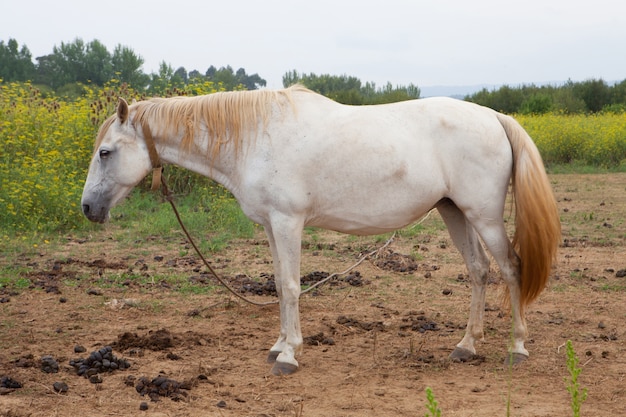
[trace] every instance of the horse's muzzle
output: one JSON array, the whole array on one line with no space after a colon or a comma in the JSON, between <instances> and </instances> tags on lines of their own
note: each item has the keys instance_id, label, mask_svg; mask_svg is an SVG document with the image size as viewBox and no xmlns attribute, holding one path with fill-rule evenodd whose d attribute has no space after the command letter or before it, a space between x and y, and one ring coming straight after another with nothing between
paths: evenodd
<instances>
[{"instance_id":1,"label":"horse's muzzle","mask_svg":"<svg viewBox=\"0 0 626 417\"><path fill-rule=\"evenodd\" d=\"M95 210L88 204L82 204L82 209L83 213L87 218L89 220L93 222L101 223L105 223L108 218L108 211L103 207L100 208L100 210Z\"/></svg>"}]
</instances>

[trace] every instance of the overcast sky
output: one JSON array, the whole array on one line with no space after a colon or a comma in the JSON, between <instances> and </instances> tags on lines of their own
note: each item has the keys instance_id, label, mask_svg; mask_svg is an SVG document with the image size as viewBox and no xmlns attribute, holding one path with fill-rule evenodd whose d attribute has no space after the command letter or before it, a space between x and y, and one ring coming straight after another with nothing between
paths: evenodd
<instances>
[{"instance_id":1,"label":"overcast sky","mask_svg":"<svg viewBox=\"0 0 626 417\"><path fill-rule=\"evenodd\" d=\"M243 67L248 74L258 73L273 88L282 88L282 75L294 69L302 73L349 75L381 86L389 82L395 85L415 84L419 86L540 83L599 78L610 81L626 79L626 2L622 0L528 0L511 2L504 0L308 0L186 0L182 1L144 0L55 0L51 1L7 0L0 9L0 40L15 39L29 48L34 57L51 53L54 45L80 38L87 42L98 38L111 52L117 44L128 46L144 59L144 73L157 72L160 61L204 73L209 65Z\"/></svg>"}]
</instances>

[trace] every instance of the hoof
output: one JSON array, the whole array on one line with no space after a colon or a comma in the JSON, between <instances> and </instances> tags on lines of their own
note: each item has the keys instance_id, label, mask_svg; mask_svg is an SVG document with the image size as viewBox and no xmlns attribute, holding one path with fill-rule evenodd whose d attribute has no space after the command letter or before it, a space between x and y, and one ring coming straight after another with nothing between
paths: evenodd
<instances>
[{"instance_id":1,"label":"hoof","mask_svg":"<svg viewBox=\"0 0 626 417\"><path fill-rule=\"evenodd\" d=\"M509 353L508 353L504 361L504 365L507 366L513 366L521 363L528 359L528 356L524 354L512 352L511 352Z\"/></svg>"},{"instance_id":2,"label":"hoof","mask_svg":"<svg viewBox=\"0 0 626 417\"><path fill-rule=\"evenodd\" d=\"M450 359L456 362L466 362L472 360L475 356L475 354L471 351L467 349L456 347L452 353L449 355Z\"/></svg>"},{"instance_id":3,"label":"hoof","mask_svg":"<svg viewBox=\"0 0 626 417\"><path fill-rule=\"evenodd\" d=\"M276 362L278 355L282 352L276 351L270 351L267 358L267 363L273 364Z\"/></svg>"},{"instance_id":4,"label":"hoof","mask_svg":"<svg viewBox=\"0 0 626 417\"><path fill-rule=\"evenodd\" d=\"M274 375L279 376L284 375L288 375L292 374L296 372L298 368L298 366L293 364L282 362L275 362L273 368L272 366L271 373Z\"/></svg>"}]
</instances>

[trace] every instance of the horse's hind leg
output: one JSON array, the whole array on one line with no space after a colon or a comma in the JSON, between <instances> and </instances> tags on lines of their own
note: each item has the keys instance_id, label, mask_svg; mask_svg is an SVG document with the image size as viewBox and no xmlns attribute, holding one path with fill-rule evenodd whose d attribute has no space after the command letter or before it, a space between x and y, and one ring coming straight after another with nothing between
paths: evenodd
<instances>
[{"instance_id":1,"label":"horse's hind leg","mask_svg":"<svg viewBox=\"0 0 626 417\"><path fill-rule=\"evenodd\" d=\"M522 310L520 294L520 260L508 238L502 221L494 221L497 217L495 213L483 213L483 215L473 216L466 212L466 217L480 235L485 245L499 266L503 279L508 288L512 313L512 346L505 362L515 364L521 362L527 358L529 354L524 345L527 334L527 326Z\"/></svg>"},{"instance_id":2,"label":"horse's hind leg","mask_svg":"<svg viewBox=\"0 0 626 417\"><path fill-rule=\"evenodd\" d=\"M472 225L468 222L461 210L450 200L444 200L436 206L448 229L453 242L460 252L468 269L472 285L472 292L469 318L464 337L456 346L450 357L455 360L464 361L468 360L476 353L475 346L475 340L484 340L483 323L485 303L486 286L489 268L489 260Z\"/></svg>"}]
</instances>

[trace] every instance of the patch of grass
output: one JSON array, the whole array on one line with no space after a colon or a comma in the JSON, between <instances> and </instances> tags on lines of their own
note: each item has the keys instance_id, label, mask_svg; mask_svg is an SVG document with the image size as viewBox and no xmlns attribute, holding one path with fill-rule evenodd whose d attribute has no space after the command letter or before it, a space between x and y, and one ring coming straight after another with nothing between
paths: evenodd
<instances>
[{"instance_id":1,"label":"patch of grass","mask_svg":"<svg viewBox=\"0 0 626 417\"><path fill-rule=\"evenodd\" d=\"M15 290L19 290L27 288L31 285L31 280L22 277L29 270L22 266L15 266L9 265L7 266L0 266L0 288L9 288Z\"/></svg>"},{"instance_id":2,"label":"patch of grass","mask_svg":"<svg viewBox=\"0 0 626 417\"><path fill-rule=\"evenodd\" d=\"M210 252L220 251L232 240L238 238L251 238L258 227L244 215L234 198L221 186L212 184L195 191L188 195L175 197L175 203L184 224L201 251ZM160 193L147 193L136 189L125 202L111 211L111 227L115 229L114 238L121 243L135 247L137 242L145 239L158 240L161 245L174 237L177 246L181 240L186 239L170 204L163 202Z\"/></svg>"},{"instance_id":3,"label":"patch of grass","mask_svg":"<svg viewBox=\"0 0 626 417\"><path fill-rule=\"evenodd\" d=\"M614 166L607 167L605 166L598 166L590 165L580 161L575 161L565 164L547 164L546 169L549 174L598 174L615 173L626 172L626 161Z\"/></svg>"},{"instance_id":4,"label":"patch of grass","mask_svg":"<svg viewBox=\"0 0 626 417\"><path fill-rule=\"evenodd\" d=\"M608 284L603 284L597 287L597 290L604 292L615 292L619 293L624 292L626 291L626 284L606 283Z\"/></svg>"}]
</instances>

